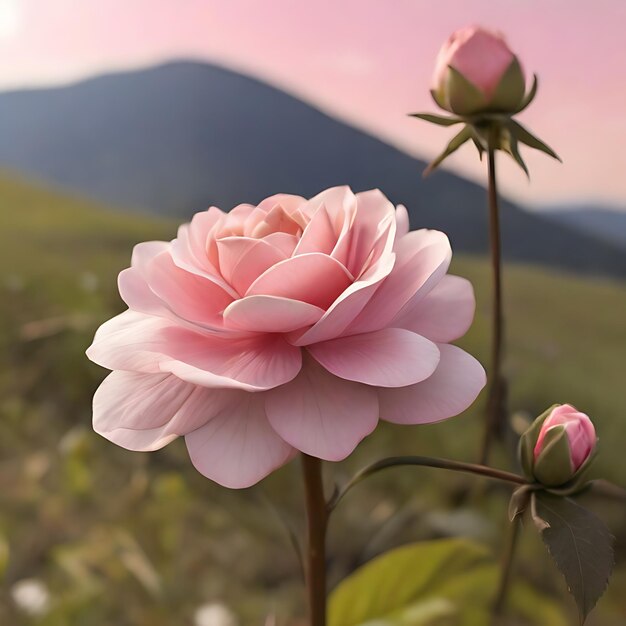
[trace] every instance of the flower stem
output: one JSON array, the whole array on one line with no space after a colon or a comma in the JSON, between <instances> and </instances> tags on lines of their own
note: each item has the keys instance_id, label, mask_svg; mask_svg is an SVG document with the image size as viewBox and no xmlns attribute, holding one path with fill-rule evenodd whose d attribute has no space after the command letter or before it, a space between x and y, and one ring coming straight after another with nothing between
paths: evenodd
<instances>
[{"instance_id":1,"label":"flower stem","mask_svg":"<svg viewBox=\"0 0 626 626\"><path fill-rule=\"evenodd\" d=\"M306 571L306 582L309 602L310 620L310 626L326 626L326 535L328 516L322 478L322 464L320 459L302 453L302 463L305 492L307 520Z\"/></svg>"},{"instance_id":2,"label":"flower stem","mask_svg":"<svg viewBox=\"0 0 626 626\"><path fill-rule=\"evenodd\" d=\"M492 129L489 136L488 145L488 193L490 238L492 273L492 327L491 378L489 391L486 422L480 458L480 463L484 464L488 462L492 442L494 437L503 430L505 414L505 383L502 372L503 325L501 263L501 239L496 170L495 151L496 139L494 135L497 131Z\"/></svg>"},{"instance_id":3,"label":"flower stem","mask_svg":"<svg viewBox=\"0 0 626 626\"><path fill-rule=\"evenodd\" d=\"M502 615L504 610L512 573L512 567L521 523L518 517L510 523L502 558L500 578L492 613L494 626L498 623L499 619Z\"/></svg>"},{"instance_id":4,"label":"flower stem","mask_svg":"<svg viewBox=\"0 0 626 626\"><path fill-rule=\"evenodd\" d=\"M337 491L328 504L328 510L332 511L351 489L367 477L388 468L403 466L419 466L436 468L475 474L484 476L498 480L518 484L527 484L526 480L519 475L485 466L446 459L417 456L401 456L386 458L367 466L358 472L342 489Z\"/></svg>"}]
</instances>

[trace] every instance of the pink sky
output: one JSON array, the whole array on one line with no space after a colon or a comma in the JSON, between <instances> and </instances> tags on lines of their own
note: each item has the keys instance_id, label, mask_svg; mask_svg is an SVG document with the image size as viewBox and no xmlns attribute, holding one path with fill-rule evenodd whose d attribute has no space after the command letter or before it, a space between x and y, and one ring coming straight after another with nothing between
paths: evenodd
<instances>
[{"instance_id":1,"label":"pink sky","mask_svg":"<svg viewBox=\"0 0 626 626\"><path fill-rule=\"evenodd\" d=\"M562 155L563 166L540 154L527 153L532 175L532 184L502 156L502 189L511 196L529 204L596 199L626 208L626 39L626 4L625 0L319 0L312 3L291 0L0 0L0 88L64 82L108 70L145 65L171 58L194 57L218 62L260 77L423 158L430 158L443 147L450 132L405 117L407 111L434 110L428 91L432 65L439 46L452 30L472 22L502 30L530 73L537 72L541 80L538 98L521 119ZM482 182L485 173L469 146L450 160L449 167Z\"/></svg>"}]
</instances>

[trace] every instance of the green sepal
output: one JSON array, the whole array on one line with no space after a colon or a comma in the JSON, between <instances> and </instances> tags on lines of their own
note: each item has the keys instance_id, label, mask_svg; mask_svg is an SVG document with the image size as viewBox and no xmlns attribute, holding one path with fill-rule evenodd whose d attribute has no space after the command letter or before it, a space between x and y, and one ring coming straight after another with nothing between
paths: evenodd
<instances>
[{"instance_id":1,"label":"green sepal","mask_svg":"<svg viewBox=\"0 0 626 626\"><path fill-rule=\"evenodd\" d=\"M512 119L510 119L507 125L510 133L517 138L518 141L530 147L540 151L561 162L563 162L558 155L546 144L527 130L520 124Z\"/></svg>"},{"instance_id":2,"label":"green sepal","mask_svg":"<svg viewBox=\"0 0 626 626\"><path fill-rule=\"evenodd\" d=\"M472 138L472 128L467 124L459 133L452 138L442 153L432 161L424 171L423 176L427 176L449 156L461 147L465 143Z\"/></svg>"},{"instance_id":3,"label":"green sepal","mask_svg":"<svg viewBox=\"0 0 626 626\"><path fill-rule=\"evenodd\" d=\"M572 466L570 445L565 426L559 425L551 428L546 432L543 442L542 449L534 463L534 475L537 481L548 487L557 487L567 484L573 477L575 472Z\"/></svg>"},{"instance_id":4,"label":"green sepal","mask_svg":"<svg viewBox=\"0 0 626 626\"><path fill-rule=\"evenodd\" d=\"M508 512L509 520L512 522L519 516L523 514L528 507L530 501L533 493L537 487L536 485L526 484L528 485L523 485L514 490L509 501Z\"/></svg>"},{"instance_id":5,"label":"green sepal","mask_svg":"<svg viewBox=\"0 0 626 626\"><path fill-rule=\"evenodd\" d=\"M446 110L450 110L448 106L446 106L445 102L442 97L436 90L432 89L431 88L430 93L435 103L441 108Z\"/></svg>"},{"instance_id":6,"label":"green sepal","mask_svg":"<svg viewBox=\"0 0 626 626\"><path fill-rule=\"evenodd\" d=\"M515 112L524 99L525 83L524 76L519 62L515 56L502 76L491 99L488 104L488 109L492 111L497 111L505 113L510 113Z\"/></svg>"},{"instance_id":7,"label":"green sepal","mask_svg":"<svg viewBox=\"0 0 626 626\"><path fill-rule=\"evenodd\" d=\"M526 178L530 179L530 173L526 164L519 150L519 144L515 135L512 135L509 131L506 134L506 140L502 142L501 150L512 156L514 161L520 166L526 175Z\"/></svg>"},{"instance_id":8,"label":"green sepal","mask_svg":"<svg viewBox=\"0 0 626 626\"><path fill-rule=\"evenodd\" d=\"M457 117L449 117L440 115L425 113L410 113L409 116L421 119L428 122L438 125L448 127L456 124L463 123L463 120Z\"/></svg>"},{"instance_id":9,"label":"green sepal","mask_svg":"<svg viewBox=\"0 0 626 626\"><path fill-rule=\"evenodd\" d=\"M522 435L519 442L519 458L522 469L526 478L534 482L533 466L534 464L534 449L544 422L551 413L560 404L554 404L535 419L529 427Z\"/></svg>"},{"instance_id":10,"label":"green sepal","mask_svg":"<svg viewBox=\"0 0 626 626\"><path fill-rule=\"evenodd\" d=\"M479 159L482 161L484 153L486 151L480 140L476 135L477 134L473 133L472 140L477 150L479 155Z\"/></svg>"},{"instance_id":11,"label":"green sepal","mask_svg":"<svg viewBox=\"0 0 626 626\"><path fill-rule=\"evenodd\" d=\"M529 105L534 99L536 95L538 87L538 76L534 73L531 88L522 101L518 108L513 113L518 113L522 111L529 106Z\"/></svg>"},{"instance_id":12,"label":"green sepal","mask_svg":"<svg viewBox=\"0 0 626 626\"><path fill-rule=\"evenodd\" d=\"M536 529L540 533L541 533L550 527L549 522L542 517L538 511L537 502L538 492L532 492L530 500L530 504L531 518Z\"/></svg>"},{"instance_id":13,"label":"green sepal","mask_svg":"<svg viewBox=\"0 0 626 626\"><path fill-rule=\"evenodd\" d=\"M547 488L546 491L553 494L563 496L569 496L577 494L588 487L589 483L588 478L589 471L597 455L597 449L594 449L590 455L567 483L557 487Z\"/></svg>"},{"instance_id":14,"label":"green sepal","mask_svg":"<svg viewBox=\"0 0 626 626\"><path fill-rule=\"evenodd\" d=\"M485 110L488 104L483 93L457 70L451 66L447 66L449 70L446 77L446 86L445 90L449 106L445 108L458 115L470 115L479 111Z\"/></svg>"},{"instance_id":15,"label":"green sepal","mask_svg":"<svg viewBox=\"0 0 626 626\"><path fill-rule=\"evenodd\" d=\"M606 589L614 564L613 538L603 522L594 514L568 498L555 496L545 492L533 493L531 507L534 521L548 550L559 570L563 574L569 591L574 598L578 608L581 626L586 618Z\"/></svg>"}]
</instances>

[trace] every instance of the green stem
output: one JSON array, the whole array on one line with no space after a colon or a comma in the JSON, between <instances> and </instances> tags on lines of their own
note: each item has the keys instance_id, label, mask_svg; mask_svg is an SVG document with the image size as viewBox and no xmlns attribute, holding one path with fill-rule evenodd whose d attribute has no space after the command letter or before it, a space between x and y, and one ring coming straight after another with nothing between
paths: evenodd
<instances>
[{"instance_id":1,"label":"green stem","mask_svg":"<svg viewBox=\"0 0 626 626\"><path fill-rule=\"evenodd\" d=\"M310 626L326 626L326 535L328 516L322 478L322 464L320 459L302 453L302 463L305 493L307 520L306 573L306 581L309 604L310 618Z\"/></svg>"},{"instance_id":2,"label":"green stem","mask_svg":"<svg viewBox=\"0 0 626 626\"><path fill-rule=\"evenodd\" d=\"M386 458L367 466L358 472L342 489L337 491L328 504L328 510L332 511L351 489L367 477L388 468L404 466L421 466L456 471L484 476L498 480L522 485L528 483L524 478L516 474L481 465L445 459L420 456L400 456Z\"/></svg>"},{"instance_id":3,"label":"green stem","mask_svg":"<svg viewBox=\"0 0 626 626\"><path fill-rule=\"evenodd\" d=\"M503 615L512 574L512 569L521 523L518 517L509 524L509 530L502 557L500 579L493 607L493 620L494 626L499 622L499 618Z\"/></svg>"},{"instance_id":4,"label":"green stem","mask_svg":"<svg viewBox=\"0 0 626 626\"><path fill-rule=\"evenodd\" d=\"M488 143L488 193L490 238L492 273L492 331L490 383L487 410L487 418L480 457L480 463L484 464L488 463L492 440L502 430L505 413L505 402L504 395L505 383L502 373L503 329L504 323L502 305L501 246L500 220L496 176L496 161L495 157L496 145L495 130L491 130Z\"/></svg>"}]
</instances>

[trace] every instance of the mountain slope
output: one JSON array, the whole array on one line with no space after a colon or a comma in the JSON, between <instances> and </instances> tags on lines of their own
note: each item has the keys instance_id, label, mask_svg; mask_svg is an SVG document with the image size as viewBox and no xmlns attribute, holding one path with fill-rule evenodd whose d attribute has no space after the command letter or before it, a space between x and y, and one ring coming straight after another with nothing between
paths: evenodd
<instances>
[{"instance_id":1,"label":"mountain slope","mask_svg":"<svg viewBox=\"0 0 626 626\"><path fill-rule=\"evenodd\" d=\"M543 211L545 215L560 224L565 224L582 232L591 234L617 245L626 250L626 211L594 206L578 206L573 208L561 207L551 207Z\"/></svg>"},{"instance_id":2,"label":"mountain slope","mask_svg":"<svg viewBox=\"0 0 626 626\"><path fill-rule=\"evenodd\" d=\"M487 248L486 210L483 188L443 171L424 181L420 176L424 164L381 141L329 117L293 97L256 80L207 64L180 62L140 71L104 76L66 87L0 94L0 164L112 204L139 207L159 213L186 216L213 203L227 209L240 202L254 202L279 191L311 195L330 185L349 184L356 190L379 187L395 202L403 202L410 210L413 227L432 227L447 231L456 250L482 254ZM626 277L626 254L617 247L507 204L503 212L503 238L506 257L579 271Z\"/></svg>"}]
</instances>

